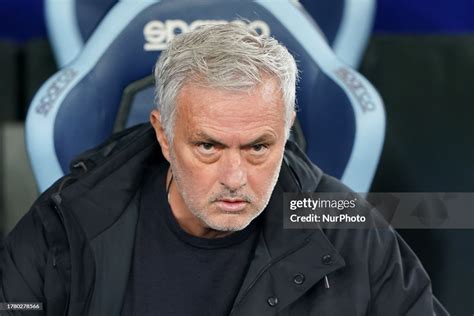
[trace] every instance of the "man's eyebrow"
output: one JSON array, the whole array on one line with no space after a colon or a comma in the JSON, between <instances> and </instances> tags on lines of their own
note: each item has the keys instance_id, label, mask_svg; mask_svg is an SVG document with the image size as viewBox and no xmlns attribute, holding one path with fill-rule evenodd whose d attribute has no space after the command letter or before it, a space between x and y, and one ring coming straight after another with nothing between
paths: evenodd
<instances>
[{"instance_id":1,"label":"man's eyebrow","mask_svg":"<svg viewBox=\"0 0 474 316\"><path fill-rule=\"evenodd\" d=\"M266 133L245 144L241 145L242 148L249 147L257 144L266 143L273 143L275 140L275 136L270 133ZM205 142L220 146L227 147L222 141L218 140L204 132L198 132L194 135L194 139L198 138L200 142Z\"/></svg>"},{"instance_id":2,"label":"man's eyebrow","mask_svg":"<svg viewBox=\"0 0 474 316\"><path fill-rule=\"evenodd\" d=\"M275 141L275 137L274 135L269 133L266 133L249 142L241 146L243 147L247 147L252 146L257 144L266 143L272 143Z\"/></svg>"},{"instance_id":3,"label":"man's eyebrow","mask_svg":"<svg viewBox=\"0 0 474 316\"><path fill-rule=\"evenodd\" d=\"M199 139L200 142L204 142L209 143L220 146L225 146L223 147L227 146L220 141L212 137L204 132L198 132L194 135L193 139Z\"/></svg>"}]
</instances>

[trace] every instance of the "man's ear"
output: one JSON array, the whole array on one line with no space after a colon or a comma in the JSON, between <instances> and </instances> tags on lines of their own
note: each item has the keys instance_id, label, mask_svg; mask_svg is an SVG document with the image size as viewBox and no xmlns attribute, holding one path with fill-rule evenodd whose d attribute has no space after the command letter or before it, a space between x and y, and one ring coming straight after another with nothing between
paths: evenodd
<instances>
[{"instance_id":1,"label":"man's ear","mask_svg":"<svg viewBox=\"0 0 474 316\"><path fill-rule=\"evenodd\" d=\"M169 143L162 125L161 124L161 116L159 111L155 109L150 114L150 122L153 127L155 131L156 137L161 147L162 153L165 158L169 163L170 159L170 148Z\"/></svg>"}]
</instances>

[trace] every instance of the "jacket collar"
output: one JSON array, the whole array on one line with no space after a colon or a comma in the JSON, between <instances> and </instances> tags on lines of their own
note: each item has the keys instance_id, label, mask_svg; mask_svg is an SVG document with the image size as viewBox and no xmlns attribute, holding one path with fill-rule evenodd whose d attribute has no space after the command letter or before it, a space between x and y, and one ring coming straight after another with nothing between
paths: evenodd
<instances>
[{"instance_id":1,"label":"jacket collar","mask_svg":"<svg viewBox=\"0 0 474 316\"><path fill-rule=\"evenodd\" d=\"M314 192L323 174L320 169L311 164L305 164L300 160L306 158L305 154L301 156L291 148L287 148L286 158L288 163L283 163L279 180L275 188L268 206L263 215L263 227L254 257L232 310L232 315L246 315L250 314L271 315L289 305L300 297L328 274L345 266L345 261L320 229L285 229L283 225L284 218L283 205L283 193L288 192ZM270 306L266 299L278 298L278 305ZM258 291L259 295L252 295L253 291ZM299 277L299 281L294 279Z\"/></svg>"},{"instance_id":2,"label":"jacket collar","mask_svg":"<svg viewBox=\"0 0 474 316\"><path fill-rule=\"evenodd\" d=\"M158 159L165 159L159 153L159 148L152 127L148 124L120 137L116 137L100 147L85 153L74 160L71 164L71 173L77 174L77 181L61 190L62 204L73 212L88 239L92 239L106 230L120 217L131 201L138 188L143 175L144 165L151 155L156 155ZM78 165L86 172L76 170Z\"/></svg>"},{"instance_id":3,"label":"jacket collar","mask_svg":"<svg viewBox=\"0 0 474 316\"><path fill-rule=\"evenodd\" d=\"M101 240L109 238L124 216L130 213L126 211L132 203L142 176L142 164L150 155L153 151L155 140L150 127L135 128L131 133L110 140L102 146L85 153L72 162L71 174L60 180L50 192L54 192L51 196L61 217L67 235L70 261L70 265L62 267L63 263L58 263L70 276L70 292L68 296L68 316L85 315L95 301L94 297L102 291L97 291L96 271L103 265L106 258L128 258L122 265L115 264L107 270L114 275L109 279L114 279L115 285L123 290L108 291L115 294L107 305L113 306L122 301L131 262L130 258L133 251L133 244L135 223L131 224L126 234L115 234L117 247L106 247L99 253L102 257L93 250L95 240L100 244ZM100 275L103 281L104 275Z\"/></svg>"}]
</instances>

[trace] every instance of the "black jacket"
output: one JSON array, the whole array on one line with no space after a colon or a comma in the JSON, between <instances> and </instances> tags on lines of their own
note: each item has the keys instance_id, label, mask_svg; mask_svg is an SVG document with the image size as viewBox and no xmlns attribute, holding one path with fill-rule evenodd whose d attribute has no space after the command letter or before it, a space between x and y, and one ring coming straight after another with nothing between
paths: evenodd
<instances>
[{"instance_id":1,"label":"black jacket","mask_svg":"<svg viewBox=\"0 0 474 316\"><path fill-rule=\"evenodd\" d=\"M163 159L152 128L148 125L142 125L115 135L103 145L82 155L72 163L71 174L59 180L39 198L6 239L0 257L0 302L43 302L44 312L23 312L27 315L119 315L127 284L133 251L135 230L138 216L137 193L147 159ZM230 315L332 315L447 315L432 295L430 280L417 258L409 248L392 229L328 230L283 229L282 192L348 191L340 182L322 173L293 143L288 142L278 183L267 208L262 215L264 219L255 254Z\"/></svg>"}]
</instances>

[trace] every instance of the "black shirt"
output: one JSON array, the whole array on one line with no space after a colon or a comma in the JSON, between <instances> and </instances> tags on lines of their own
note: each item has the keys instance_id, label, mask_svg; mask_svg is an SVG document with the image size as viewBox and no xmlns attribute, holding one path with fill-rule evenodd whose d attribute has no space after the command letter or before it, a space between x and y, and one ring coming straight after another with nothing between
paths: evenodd
<instances>
[{"instance_id":1,"label":"black shirt","mask_svg":"<svg viewBox=\"0 0 474 316\"><path fill-rule=\"evenodd\" d=\"M122 315L228 315L233 305L252 257L258 233L258 224L256 219L245 229L221 238L212 239L202 238L190 235L181 228L174 217L168 203L165 184L168 165L150 166L143 181L140 212L135 242L133 262L127 289Z\"/></svg>"}]
</instances>

